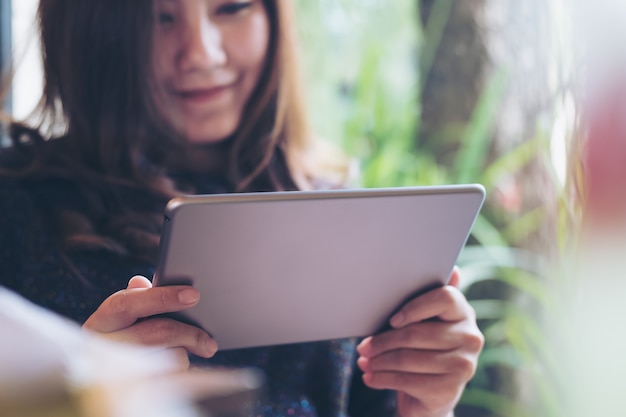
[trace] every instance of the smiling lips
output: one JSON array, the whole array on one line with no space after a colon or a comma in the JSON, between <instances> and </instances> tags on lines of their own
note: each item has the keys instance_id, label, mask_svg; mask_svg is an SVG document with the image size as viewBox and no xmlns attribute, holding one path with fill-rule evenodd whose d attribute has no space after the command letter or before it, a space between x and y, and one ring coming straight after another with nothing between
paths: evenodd
<instances>
[{"instance_id":1,"label":"smiling lips","mask_svg":"<svg viewBox=\"0 0 626 417\"><path fill-rule=\"evenodd\" d=\"M175 91L176 96L184 102L189 103L202 103L206 102L213 101L223 96L232 86L232 84L228 84L209 88L203 88Z\"/></svg>"}]
</instances>

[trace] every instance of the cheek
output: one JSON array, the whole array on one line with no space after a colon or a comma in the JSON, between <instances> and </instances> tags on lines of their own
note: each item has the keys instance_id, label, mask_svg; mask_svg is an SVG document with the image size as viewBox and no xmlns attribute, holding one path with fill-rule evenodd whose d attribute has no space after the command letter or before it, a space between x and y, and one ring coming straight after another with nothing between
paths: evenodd
<instances>
[{"instance_id":1,"label":"cheek","mask_svg":"<svg viewBox=\"0 0 626 417\"><path fill-rule=\"evenodd\" d=\"M174 65L174 55L172 47L172 42L162 37L154 37L152 43L151 62L152 72L156 81L161 81L169 76Z\"/></svg>"},{"instance_id":2,"label":"cheek","mask_svg":"<svg viewBox=\"0 0 626 417\"><path fill-rule=\"evenodd\" d=\"M229 36L230 46L229 44L230 56L233 64L238 66L247 70L252 74L258 75L261 71L265 62L266 57L269 44L269 23L265 15L259 14L251 17L244 26L234 30Z\"/></svg>"},{"instance_id":3,"label":"cheek","mask_svg":"<svg viewBox=\"0 0 626 417\"><path fill-rule=\"evenodd\" d=\"M171 97L167 94L168 88L172 84L176 74L175 67L175 50L172 42L162 38L153 41L153 47L150 59L151 66L149 75L150 93L153 103L162 114L166 115L170 113L174 103L171 102Z\"/></svg>"}]
</instances>

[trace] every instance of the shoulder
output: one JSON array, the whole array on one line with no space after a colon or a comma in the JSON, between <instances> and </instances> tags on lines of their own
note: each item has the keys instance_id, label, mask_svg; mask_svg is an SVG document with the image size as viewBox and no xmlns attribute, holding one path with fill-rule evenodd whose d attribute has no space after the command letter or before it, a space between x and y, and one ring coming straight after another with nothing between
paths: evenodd
<instances>
[{"instance_id":1,"label":"shoulder","mask_svg":"<svg viewBox=\"0 0 626 417\"><path fill-rule=\"evenodd\" d=\"M49 229L48 214L58 206L59 201L65 201L71 187L69 181L65 180L60 176L51 175L51 171L45 168L44 159L39 157L51 147L45 144L22 143L0 149L0 245L15 251L20 242L24 243L33 241L46 234L44 231Z\"/></svg>"},{"instance_id":2,"label":"shoulder","mask_svg":"<svg viewBox=\"0 0 626 417\"><path fill-rule=\"evenodd\" d=\"M20 273L21 265L26 263L28 248L39 240L40 236L41 217L37 214L36 205L29 190L19 179L0 177L0 284L15 290L19 289L22 278Z\"/></svg>"},{"instance_id":3,"label":"shoulder","mask_svg":"<svg viewBox=\"0 0 626 417\"><path fill-rule=\"evenodd\" d=\"M70 193L71 184L63 178L30 176L18 176L4 173L0 173L0 211L3 215L0 219L0 224L5 224L15 221L20 218L26 219L31 217L36 213L44 213L55 207L61 202L66 200Z\"/></svg>"},{"instance_id":4,"label":"shoulder","mask_svg":"<svg viewBox=\"0 0 626 417\"><path fill-rule=\"evenodd\" d=\"M14 145L0 147L0 178L8 176L12 172L22 169L30 164L33 159L33 152L28 148L24 148Z\"/></svg>"},{"instance_id":5,"label":"shoulder","mask_svg":"<svg viewBox=\"0 0 626 417\"><path fill-rule=\"evenodd\" d=\"M21 170L34 162L42 152L45 149L49 148L48 141L45 140L37 129L28 126L20 123L11 123L8 127L8 131L7 135L2 137L2 146L0 146L0 172Z\"/></svg>"},{"instance_id":6,"label":"shoulder","mask_svg":"<svg viewBox=\"0 0 626 417\"><path fill-rule=\"evenodd\" d=\"M68 166L67 154L68 144L65 138L45 140L41 139L30 139L29 135L25 140L13 139L11 145L0 148L0 207L6 209L7 204L14 206L19 202L23 203L30 202L44 210L52 208L57 198L65 199L77 176L72 174Z\"/></svg>"},{"instance_id":7,"label":"shoulder","mask_svg":"<svg viewBox=\"0 0 626 417\"><path fill-rule=\"evenodd\" d=\"M49 204L39 198L39 194L49 186L53 181L41 178L17 176L10 173L0 171L0 228L2 236L9 230L26 225L35 226L37 215L49 208Z\"/></svg>"},{"instance_id":8,"label":"shoulder","mask_svg":"<svg viewBox=\"0 0 626 417\"><path fill-rule=\"evenodd\" d=\"M6 140L0 148L0 172L23 170L23 169L30 168L36 163L38 169L45 169L59 164L74 156L76 148L67 136L53 137L46 139L36 129L16 123L9 126L9 133Z\"/></svg>"},{"instance_id":9,"label":"shoulder","mask_svg":"<svg viewBox=\"0 0 626 417\"><path fill-rule=\"evenodd\" d=\"M69 181L58 178L14 178L0 175L0 285L8 288L35 303L79 322L84 321L108 295L124 287L124 280L136 273L146 274L145 268L140 268L110 257L105 257L98 253L70 254L65 251L59 241L56 209L63 208L79 200L79 194Z\"/></svg>"}]
</instances>

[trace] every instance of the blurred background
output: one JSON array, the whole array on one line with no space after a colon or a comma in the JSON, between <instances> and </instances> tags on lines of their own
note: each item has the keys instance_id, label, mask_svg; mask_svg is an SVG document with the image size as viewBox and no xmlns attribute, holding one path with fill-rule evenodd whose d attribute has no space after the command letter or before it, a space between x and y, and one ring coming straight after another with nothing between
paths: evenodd
<instances>
[{"instance_id":1,"label":"blurred background","mask_svg":"<svg viewBox=\"0 0 626 417\"><path fill-rule=\"evenodd\" d=\"M381 187L479 182L487 188L488 199L459 262L463 270L463 289L476 311L487 342L475 378L470 382L457 412L457 416L527 416L594 415L565 406L587 396L590 386L621 385L621 377L626 365L610 356L612 380L577 365L608 354L603 345L621 346L611 338L619 334L619 323L606 322L602 306L616 304L621 292L587 292L587 285L599 276L619 279L619 262L605 262L597 253L611 253L610 261L617 261L622 253L620 223L626 210L625 197L626 116L625 47L626 2L615 0L588 1L567 0L295 0L302 46L302 59L310 112L317 134L336 144L359 163L359 186ZM0 59L12 56L16 66L10 110L16 118L25 118L35 105L41 84L33 17L36 0L0 1ZM608 251L586 250L584 224L606 223L613 232ZM609 407L600 397L591 397L589 411L599 404ZM610 317L620 318L620 311L611 310ZM580 322L584 305L586 324ZM601 289L614 285L603 281Z\"/></svg>"},{"instance_id":2,"label":"blurred background","mask_svg":"<svg viewBox=\"0 0 626 417\"><path fill-rule=\"evenodd\" d=\"M456 415L461 416L562 416L551 349L542 317L554 306L550 296L560 276L552 269L574 232L569 226L575 219L568 189L568 159L576 128L576 81L580 71L574 51L574 10L572 2L557 0L393 0L332 0L302 1L297 3L310 110L318 134L338 144L360 162L361 186L378 187L478 182L486 186L488 199L459 262L463 270L463 289L476 310L487 343L477 373L469 385Z\"/></svg>"},{"instance_id":3,"label":"blurred background","mask_svg":"<svg viewBox=\"0 0 626 417\"><path fill-rule=\"evenodd\" d=\"M626 361L623 357L626 280L623 265L626 243L626 46L626 2L615 0L589 2L574 0L320 0L297 2L310 109L317 131L359 161L361 186L372 187L478 182L487 188L488 200L459 261L463 271L463 290L474 307L487 342L475 377L469 384L456 412L457 416L576 416L623 415L622 397Z\"/></svg>"}]
</instances>

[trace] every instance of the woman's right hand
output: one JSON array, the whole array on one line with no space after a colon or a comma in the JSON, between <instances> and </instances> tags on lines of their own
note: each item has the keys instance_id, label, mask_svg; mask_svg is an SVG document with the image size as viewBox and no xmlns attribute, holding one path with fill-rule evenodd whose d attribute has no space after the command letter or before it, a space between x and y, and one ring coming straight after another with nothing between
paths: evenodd
<instances>
[{"instance_id":1,"label":"woman's right hand","mask_svg":"<svg viewBox=\"0 0 626 417\"><path fill-rule=\"evenodd\" d=\"M106 299L84 324L83 328L96 332L111 339L150 346L159 346L164 348L173 349L186 368L189 364L186 353L190 353L207 358L212 357L216 352L218 347L216 342L205 332L197 327L182 323L173 319L160 317L154 318L147 318L158 314L185 310L195 305L199 300L199 292L191 286L180 286L152 287L152 283L146 278L142 276L135 276L130 280L126 289L117 292Z\"/></svg>"}]
</instances>

